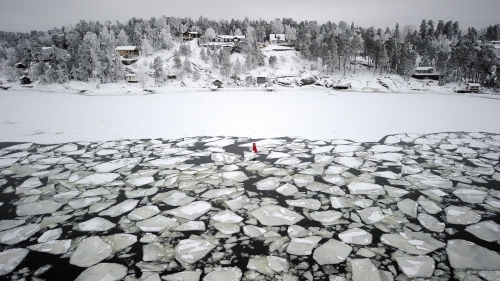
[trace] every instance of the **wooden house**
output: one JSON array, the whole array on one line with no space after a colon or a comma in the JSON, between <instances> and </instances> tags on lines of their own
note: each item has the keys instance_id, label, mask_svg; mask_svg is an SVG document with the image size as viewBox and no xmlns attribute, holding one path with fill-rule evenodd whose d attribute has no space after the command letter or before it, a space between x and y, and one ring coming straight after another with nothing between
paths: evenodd
<instances>
[{"instance_id":1,"label":"wooden house","mask_svg":"<svg viewBox=\"0 0 500 281\"><path fill-rule=\"evenodd\" d=\"M223 42L227 43L230 42L237 43L242 42L244 41L246 37L243 35L239 36L227 35L217 35L216 38L213 39L213 42Z\"/></svg>"},{"instance_id":2,"label":"wooden house","mask_svg":"<svg viewBox=\"0 0 500 281\"><path fill-rule=\"evenodd\" d=\"M440 74L434 71L433 67L417 67L412 77L416 79L428 79L439 80L440 76Z\"/></svg>"},{"instance_id":3,"label":"wooden house","mask_svg":"<svg viewBox=\"0 0 500 281\"><path fill-rule=\"evenodd\" d=\"M177 78L177 74L175 73L168 73L167 75L167 79L172 79L170 80L175 79Z\"/></svg>"},{"instance_id":4,"label":"wooden house","mask_svg":"<svg viewBox=\"0 0 500 281\"><path fill-rule=\"evenodd\" d=\"M127 83L136 83L138 82L138 78L136 74L134 73L126 73L125 75L125 79Z\"/></svg>"},{"instance_id":5,"label":"wooden house","mask_svg":"<svg viewBox=\"0 0 500 281\"><path fill-rule=\"evenodd\" d=\"M139 56L139 47L135 46L117 46L115 49L121 57L126 58L130 58Z\"/></svg>"},{"instance_id":6,"label":"wooden house","mask_svg":"<svg viewBox=\"0 0 500 281\"><path fill-rule=\"evenodd\" d=\"M481 87L482 86L478 83L467 83L466 86L466 91L469 92L475 92L475 93L479 92L479 91Z\"/></svg>"},{"instance_id":7,"label":"wooden house","mask_svg":"<svg viewBox=\"0 0 500 281\"><path fill-rule=\"evenodd\" d=\"M269 78L265 75L258 75L256 78L257 84L263 84L267 83L268 79Z\"/></svg>"},{"instance_id":8,"label":"wooden house","mask_svg":"<svg viewBox=\"0 0 500 281\"><path fill-rule=\"evenodd\" d=\"M23 76L19 78L21 84L25 85L26 84L31 84L31 82L30 78L26 76Z\"/></svg>"},{"instance_id":9,"label":"wooden house","mask_svg":"<svg viewBox=\"0 0 500 281\"><path fill-rule=\"evenodd\" d=\"M195 32L187 31L182 34L182 40L185 41L189 41L197 38L201 38L202 34L199 32Z\"/></svg>"}]
</instances>

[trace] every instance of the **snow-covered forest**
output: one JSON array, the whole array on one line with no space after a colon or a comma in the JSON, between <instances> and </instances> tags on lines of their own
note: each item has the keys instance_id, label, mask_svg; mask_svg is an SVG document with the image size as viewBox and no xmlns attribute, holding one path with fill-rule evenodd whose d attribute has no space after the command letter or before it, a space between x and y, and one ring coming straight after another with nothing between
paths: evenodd
<instances>
[{"instance_id":1,"label":"snow-covered forest","mask_svg":"<svg viewBox=\"0 0 500 281\"><path fill-rule=\"evenodd\" d=\"M265 64L265 58L259 50L259 43L265 43L269 38L269 34L283 34L295 43L295 48L302 59L310 61L311 70L317 70L324 74L356 72L356 61L361 55L367 59L367 65L376 73L396 73L408 78L417 66L432 66L442 74L441 83L464 81L477 81L486 87L497 88L500 71L498 59L490 42L500 39L500 24L492 25L480 30L460 27L458 22L423 20L420 26L396 24L387 28L360 27L355 24L327 22L323 24L313 21L297 22L290 18L276 19L271 21L259 20L211 20L202 17L198 19L169 17L147 19L133 18L124 23L81 21L76 24L45 31L33 31L29 33L0 32L0 76L16 81L25 71L15 67L16 62L30 65L30 78L46 84L65 82L69 80L87 81L91 78L99 78L102 84L124 79L124 68L115 50L116 46L140 46L141 56L149 56L161 50L174 50L173 67L180 74L190 72L195 80L199 77L198 69L192 69L188 59L192 52L188 44L179 43L183 32L190 31L203 33L200 43L211 41L217 35L246 35L245 41L241 44L240 53L243 60L231 61L228 51L201 47L199 56L222 76L230 77ZM164 67L162 59L158 56L150 66L156 81L161 81L170 69ZM43 59L44 47L52 47L52 60ZM279 64L275 57L271 57L267 63L271 65ZM184 61L180 60L181 55L185 57Z\"/></svg>"}]
</instances>

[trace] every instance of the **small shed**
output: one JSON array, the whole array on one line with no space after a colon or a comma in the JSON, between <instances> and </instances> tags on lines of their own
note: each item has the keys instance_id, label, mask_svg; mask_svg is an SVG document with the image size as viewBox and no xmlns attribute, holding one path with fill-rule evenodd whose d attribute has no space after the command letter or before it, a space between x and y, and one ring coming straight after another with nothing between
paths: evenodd
<instances>
[{"instance_id":1,"label":"small shed","mask_svg":"<svg viewBox=\"0 0 500 281\"><path fill-rule=\"evenodd\" d=\"M31 82L30 78L26 76L23 76L19 78L21 84L31 84Z\"/></svg>"},{"instance_id":2,"label":"small shed","mask_svg":"<svg viewBox=\"0 0 500 281\"><path fill-rule=\"evenodd\" d=\"M214 80L212 83L212 85L217 87L219 88L221 87L223 83L219 80Z\"/></svg>"},{"instance_id":3,"label":"small shed","mask_svg":"<svg viewBox=\"0 0 500 281\"><path fill-rule=\"evenodd\" d=\"M169 73L168 75L167 73L167 79L176 79L177 78L177 74L173 73Z\"/></svg>"},{"instance_id":4,"label":"small shed","mask_svg":"<svg viewBox=\"0 0 500 281\"><path fill-rule=\"evenodd\" d=\"M467 83L466 86L466 91L471 92L476 92L476 93L480 91L481 85L478 83Z\"/></svg>"},{"instance_id":5,"label":"small shed","mask_svg":"<svg viewBox=\"0 0 500 281\"><path fill-rule=\"evenodd\" d=\"M138 82L138 78L136 74L132 73L127 73L126 72L125 77L126 82L131 83L136 83Z\"/></svg>"},{"instance_id":6,"label":"small shed","mask_svg":"<svg viewBox=\"0 0 500 281\"><path fill-rule=\"evenodd\" d=\"M256 81L257 79L257 84L263 84L267 83L268 79L267 76L261 75L260 75L255 78L257 78Z\"/></svg>"}]
</instances>

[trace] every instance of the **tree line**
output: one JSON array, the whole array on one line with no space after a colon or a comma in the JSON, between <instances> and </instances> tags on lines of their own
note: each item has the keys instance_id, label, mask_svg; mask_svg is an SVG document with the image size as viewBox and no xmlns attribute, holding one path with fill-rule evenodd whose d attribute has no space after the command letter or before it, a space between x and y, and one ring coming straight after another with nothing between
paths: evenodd
<instances>
[{"instance_id":1,"label":"tree line","mask_svg":"<svg viewBox=\"0 0 500 281\"><path fill-rule=\"evenodd\" d=\"M91 78L99 78L103 83L114 82L123 78L124 71L114 47L131 45L140 47L143 54L148 55L160 50L171 49L185 31L197 31L203 33L202 42L211 41L217 34L234 35L245 35L246 39L241 45L241 52L246 61L231 64L227 51L211 51L207 48L202 48L200 56L207 61L212 60L223 76L229 76L264 65L264 58L259 50L258 43L265 42L270 34L285 34L287 39L293 40L303 59L314 62L311 67L324 73L330 74L336 71L345 75L346 71L355 72L358 56L367 57L367 66L375 72L396 73L408 78L417 66L432 66L442 74L441 83L456 81L477 81L488 87L497 87L500 76L499 62L489 41L500 40L500 24L491 25L479 31L472 27L462 30L458 22L423 20L418 28L411 25L380 28L356 26L342 21L337 24L331 21L321 24L315 21L305 21L297 22L290 18L276 19L271 21L243 19L222 20L216 21L201 17L197 19L161 16L147 20L134 17L125 23L117 22L80 21L76 24L44 31L33 31L29 33L9 32L0 32L0 71L4 75L16 80L23 72L15 67L15 63L31 64L32 79L38 79L45 83L63 83L71 79L85 81ZM182 44L174 53L175 67L190 72L189 62L180 62L179 56L191 52L183 49ZM44 47L52 47L51 60L44 60ZM156 60L153 67L159 71L163 61ZM277 65L275 56L270 64Z\"/></svg>"}]
</instances>

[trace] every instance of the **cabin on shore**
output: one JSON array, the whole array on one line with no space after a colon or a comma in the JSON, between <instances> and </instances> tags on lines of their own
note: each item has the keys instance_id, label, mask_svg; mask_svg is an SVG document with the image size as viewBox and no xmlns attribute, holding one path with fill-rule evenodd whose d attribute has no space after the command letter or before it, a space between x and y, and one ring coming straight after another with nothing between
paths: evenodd
<instances>
[{"instance_id":1,"label":"cabin on shore","mask_svg":"<svg viewBox=\"0 0 500 281\"><path fill-rule=\"evenodd\" d=\"M439 80L440 78L440 74L437 72L435 72L433 67L417 67L412 77L416 79L428 79Z\"/></svg>"},{"instance_id":2,"label":"cabin on shore","mask_svg":"<svg viewBox=\"0 0 500 281\"><path fill-rule=\"evenodd\" d=\"M30 78L24 75L25 76L20 77L19 79L21 84L25 85L27 84L31 84L31 82Z\"/></svg>"},{"instance_id":3,"label":"cabin on shore","mask_svg":"<svg viewBox=\"0 0 500 281\"><path fill-rule=\"evenodd\" d=\"M168 73L167 75L167 79L168 79L172 80L177 78L177 74L175 73Z\"/></svg>"},{"instance_id":4,"label":"cabin on shore","mask_svg":"<svg viewBox=\"0 0 500 281\"><path fill-rule=\"evenodd\" d=\"M243 35L217 35L213 40L213 42L225 42L223 43L232 42L237 43L242 42L245 40L245 36Z\"/></svg>"},{"instance_id":5,"label":"cabin on shore","mask_svg":"<svg viewBox=\"0 0 500 281\"><path fill-rule=\"evenodd\" d=\"M474 83L470 82L472 83L467 83L466 86L466 91L471 92L475 92L475 93L479 92L479 91L481 87L482 86L478 83Z\"/></svg>"},{"instance_id":6,"label":"cabin on shore","mask_svg":"<svg viewBox=\"0 0 500 281\"><path fill-rule=\"evenodd\" d=\"M256 78L257 85L258 84L266 84L268 81L268 79L267 75L258 75Z\"/></svg>"},{"instance_id":7,"label":"cabin on shore","mask_svg":"<svg viewBox=\"0 0 500 281\"><path fill-rule=\"evenodd\" d=\"M137 46L117 46L115 49L121 57L126 58L131 58L139 56L139 47Z\"/></svg>"},{"instance_id":8,"label":"cabin on shore","mask_svg":"<svg viewBox=\"0 0 500 281\"><path fill-rule=\"evenodd\" d=\"M185 41L190 41L197 38L201 38L202 34L199 32L195 32L187 31L182 34L182 40Z\"/></svg>"},{"instance_id":9,"label":"cabin on shore","mask_svg":"<svg viewBox=\"0 0 500 281\"><path fill-rule=\"evenodd\" d=\"M133 73L126 73L125 75L125 79L127 83L137 83L138 81L138 79L137 74Z\"/></svg>"}]
</instances>

